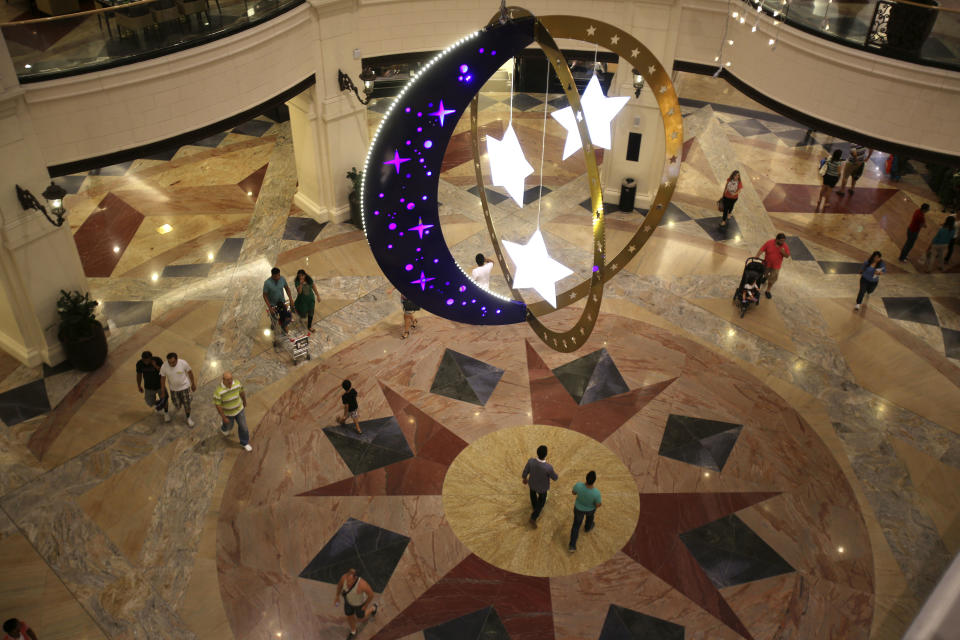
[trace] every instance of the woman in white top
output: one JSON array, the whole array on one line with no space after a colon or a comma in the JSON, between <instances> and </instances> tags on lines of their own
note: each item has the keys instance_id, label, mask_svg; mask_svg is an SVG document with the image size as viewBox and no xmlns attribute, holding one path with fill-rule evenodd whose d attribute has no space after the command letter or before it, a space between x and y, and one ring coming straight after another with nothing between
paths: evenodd
<instances>
[{"instance_id":1,"label":"woman in white top","mask_svg":"<svg viewBox=\"0 0 960 640\"><path fill-rule=\"evenodd\" d=\"M341 595L344 600L344 612L348 619L351 629L350 637L355 636L357 632L358 620L364 619L368 615L372 617L377 613L378 605L373 603L374 593L368 583L358 575L355 569L351 568L339 580L336 593L335 606L339 606Z\"/></svg>"}]
</instances>

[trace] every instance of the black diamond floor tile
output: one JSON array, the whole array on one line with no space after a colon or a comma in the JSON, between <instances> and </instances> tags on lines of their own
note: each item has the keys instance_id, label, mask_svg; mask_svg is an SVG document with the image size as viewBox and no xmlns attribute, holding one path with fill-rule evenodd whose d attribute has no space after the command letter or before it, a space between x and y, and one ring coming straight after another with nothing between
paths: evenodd
<instances>
[{"instance_id":1,"label":"black diamond floor tile","mask_svg":"<svg viewBox=\"0 0 960 640\"><path fill-rule=\"evenodd\" d=\"M43 378L34 381L7 391L0 394L0 419L8 426L12 426L48 412L50 407L45 384Z\"/></svg>"},{"instance_id":2,"label":"black diamond floor tile","mask_svg":"<svg viewBox=\"0 0 960 640\"><path fill-rule=\"evenodd\" d=\"M951 358L960 359L960 331L945 328L941 327L942 334L945 348L945 355Z\"/></svg>"},{"instance_id":3,"label":"black diamond floor tile","mask_svg":"<svg viewBox=\"0 0 960 640\"><path fill-rule=\"evenodd\" d=\"M548 101L548 104L552 106L556 109L561 109L569 106L569 102L565 96L558 96L560 97L553 98Z\"/></svg>"},{"instance_id":4,"label":"black diamond floor tile","mask_svg":"<svg viewBox=\"0 0 960 640\"><path fill-rule=\"evenodd\" d=\"M528 205L537 201L540 197L544 197L550 193L552 190L545 186L542 187L538 185L525 190L523 198L524 205Z\"/></svg>"},{"instance_id":5,"label":"black diamond floor tile","mask_svg":"<svg viewBox=\"0 0 960 640\"><path fill-rule=\"evenodd\" d=\"M231 130L230 132L259 137L272 127L274 123L255 119L241 124Z\"/></svg>"},{"instance_id":6,"label":"black diamond floor tile","mask_svg":"<svg viewBox=\"0 0 960 640\"><path fill-rule=\"evenodd\" d=\"M201 263L199 264L191 264L169 265L164 268L161 273L161 277L207 277L212 267L212 263Z\"/></svg>"},{"instance_id":7,"label":"black diamond floor tile","mask_svg":"<svg viewBox=\"0 0 960 640\"><path fill-rule=\"evenodd\" d=\"M753 119L748 119L730 123L730 126L736 130L742 136L746 137L763 134L770 133L770 129L763 125L759 120Z\"/></svg>"},{"instance_id":8,"label":"black diamond floor tile","mask_svg":"<svg viewBox=\"0 0 960 640\"><path fill-rule=\"evenodd\" d=\"M510 640L510 637L496 611L493 607L488 607L423 630L424 640Z\"/></svg>"},{"instance_id":9,"label":"black diamond floor tile","mask_svg":"<svg viewBox=\"0 0 960 640\"><path fill-rule=\"evenodd\" d=\"M662 456L720 472L728 459L738 438L743 425L672 414L668 417L658 454Z\"/></svg>"},{"instance_id":10,"label":"black diamond floor tile","mask_svg":"<svg viewBox=\"0 0 960 640\"><path fill-rule=\"evenodd\" d=\"M794 569L742 521L735 515L730 515L684 533L679 536L704 571L717 588L734 586L795 571Z\"/></svg>"},{"instance_id":11,"label":"black diamond floor tile","mask_svg":"<svg viewBox=\"0 0 960 640\"><path fill-rule=\"evenodd\" d=\"M363 434L356 432L350 419L343 425L325 427L323 431L353 474L357 475L413 457L413 454L395 418L394 416L359 422Z\"/></svg>"},{"instance_id":12,"label":"black diamond floor tile","mask_svg":"<svg viewBox=\"0 0 960 640\"><path fill-rule=\"evenodd\" d=\"M619 203L609 202L603 202L603 209L605 214L609 214L623 212L619 207ZM580 203L580 206L588 212L592 212L592 200L589 198ZM635 209L625 213L634 213L638 210Z\"/></svg>"},{"instance_id":13,"label":"black diamond floor tile","mask_svg":"<svg viewBox=\"0 0 960 640\"><path fill-rule=\"evenodd\" d=\"M684 627L658 618L616 605L610 605L598 640L684 640L685 634Z\"/></svg>"},{"instance_id":14,"label":"black diamond floor tile","mask_svg":"<svg viewBox=\"0 0 960 640\"><path fill-rule=\"evenodd\" d=\"M72 370L73 368L69 361L65 361L59 364L51 367L45 363L42 364L43 377L46 378Z\"/></svg>"},{"instance_id":15,"label":"black diamond floor tile","mask_svg":"<svg viewBox=\"0 0 960 640\"><path fill-rule=\"evenodd\" d=\"M190 143L191 145L208 147L213 148L217 147L224 139L227 135L227 132L221 132Z\"/></svg>"},{"instance_id":16,"label":"black diamond floor tile","mask_svg":"<svg viewBox=\"0 0 960 640\"><path fill-rule=\"evenodd\" d=\"M244 240L243 238L225 238L217 253L214 261L217 263L234 263L239 259Z\"/></svg>"},{"instance_id":17,"label":"black diamond floor tile","mask_svg":"<svg viewBox=\"0 0 960 640\"><path fill-rule=\"evenodd\" d=\"M842 274L846 275L859 274L862 267L862 263L856 262L821 261L817 261L822 270L825 274Z\"/></svg>"},{"instance_id":18,"label":"black diamond floor tile","mask_svg":"<svg viewBox=\"0 0 960 640\"><path fill-rule=\"evenodd\" d=\"M893 319L911 321L936 326L940 324L930 299L926 297L883 297L883 301L888 317Z\"/></svg>"},{"instance_id":19,"label":"black diamond floor tile","mask_svg":"<svg viewBox=\"0 0 960 640\"><path fill-rule=\"evenodd\" d=\"M63 188L69 194L74 194L78 193L87 175L68 175L55 178L52 181Z\"/></svg>"},{"instance_id":20,"label":"black diamond floor tile","mask_svg":"<svg viewBox=\"0 0 960 640\"><path fill-rule=\"evenodd\" d=\"M787 236L786 241L787 245L789 248L791 260L798 261L813 261L816 259L800 238L796 236Z\"/></svg>"},{"instance_id":21,"label":"black diamond floor tile","mask_svg":"<svg viewBox=\"0 0 960 640\"><path fill-rule=\"evenodd\" d=\"M628 387L606 349L602 349L572 361L553 370L558 379L568 392L579 405L584 405L629 391Z\"/></svg>"},{"instance_id":22,"label":"black diamond floor tile","mask_svg":"<svg viewBox=\"0 0 960 640\"><path fill-rule=\"evenodd\" d=\"M105 317L113 321L116 326L121 327L145 323L150 321L152 316L152 309L153 301L109 301L102 304L102 312Z\"/></svg>"},{"instance_id":23,"label":"black diamond floor tile","mask_svg":"<svg viewBox=\"0 0 960 640\"><path fill-rule=\"evenodd\" d=\"M502 100L498 99L491 98L485 95L481 94L478 100L478 105L479 111L495 105L503 104Z\"/></svg>"},{"instance_id":24,"label":"black diamond floor tile","mask_svg":"<svg viewBox=\"0 0 960 640\"><path fill-rule=\"evenodd\" d=\"M352 568L371 585L372 590L381 594L387 585L410 540L407 536L351 518L341 527L299 575L299 577L336 585L343 573Z\"/></svg>"},{"instance_id":25,"label":"black diamond floor tile","mask_svg":"<svg viewBox=\"0 0 960 640\"><path fill-rule=\"evenodd\" d=\"M452 350L446 348L431 387L431 393L482 406L485 405L503 374L504 370Z\"/></svg>"},{"instance_id":26,"label":"black diamond floor tile","mask_svg":"<svg viewBox=\"0 0 960 640\"><path fill-rule=\"evenodd\" d=\"M664 213L658 226L663 226L670 222L676 223L685 222L693 219L678 206L671 202ZM640 209L637 210L646 216L648 212Z\"/></svg>"},{"instance_id":27,"label":"black diamond floor tile","mask_svg":"<svg viewBox=\"0 0 960 640\"><path fill-rule=\"evenodd\" d=\"M286 222L285 230L283 235L283 239L290 240L295 240L307 242L313 242L328 222L319 222L311 218L305 217L289 217Z\"/></svg>"},{"instance_id":28,"label":"black diamond floor tile","mask_svg":"<svg viewBox=\"0 0 960 640\"><path fill-rule=\"evenodd\" d=\"M539 99L524 93L515 93L513 99L513 107L522 111L527 111L537 107L543 105L543 101ZM509 99L505 102L509 105Z\"/></svg>"},{"instance_id":29,"label":"black diamond floor tile","mask_svg":"<svg viewBox=\"0 0 960 640\"><path fill-rule=\"evenodd\" d=\"M491 189L485 189L488 203L492 205L497 205L510 198L507 196ZM466 191L479 198L479 188L475 185Z\"/></svg>"},{"instance_id":30,"label":"black diamond floor tile","mask_svg":"<svg viewBox=\"0 0 960 640\"><path fill-rule=\"evenodd\" d=\"M720 225L723 216L695 219L695 221L715 242L720 242L728 240L738 240L741 236L741 231L735 217L728 217L726 226L721 228Z\"/></svg>"}]
</instances>

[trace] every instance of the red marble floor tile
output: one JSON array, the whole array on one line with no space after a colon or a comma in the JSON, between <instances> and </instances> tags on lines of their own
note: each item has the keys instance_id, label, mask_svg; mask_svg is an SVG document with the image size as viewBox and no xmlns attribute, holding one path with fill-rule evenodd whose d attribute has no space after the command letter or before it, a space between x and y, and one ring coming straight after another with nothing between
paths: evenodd
<instances>
[{"instance_id":1,"label":"red marble floor tile","mask_svg":"<svg viewBox=\"0 0 960 640\"><path fill-rule=\"evenodd\" d=\"M696 140L696 138L694 137L687 140L683 142L681 161L686 161L688 155Z\"/></svg>"},{"instance_id":2,"label":"red marble floor tile","mask_svg":"<svg viewBox=\"0 0 960 640\"><path fill-rule=\"evenodd\" d=\"M512 640L553 640L555 636L550 592L549 579L517 575L492 566L471 554L374 635L372 640L394 640L489 606L493 606Z\"/></svg>"},{"instance_id":3,"label":"red marble floor tile","mask_svg":"<svg viewBox=\"0 0 960 640\"><path fill-rule=\"evenodd\" d=\"M533 423L565 427L569 425L577 410L578 406L559 380L533 347L530 342L526 340L527 365L530 384Z\"/></svg>"},{"instance_id":4,"label":"red marble floor tile","mask_svg":"<svg viewBox=\"0 0 960 640\"><path fill-rule=\"evenodd\" d=\"M763 201L765 209L769 212L815 212L816 203L820 189L820 185L777 183ZM896 194L898 189L858 187L852 196L838 197L831 188L831 196L823 209L822 213L870 214Z\"/></svg>"},{"instance_id":5,"label":"red marble floor tile","mask_svg":"<svg viewBox=\"0 0 960 640\"><path fill-rule=\"evenodd\" d=\"M641 494L639 520L633 536L623 548L623 552L685 595L736 632L748 639L752 637L695 559L677 535L698 527L777 495L777 491L744 493L711 493Z\"/></svg>"},{"instance_id":6,"label":"red marble floor tile","mask_svg":"<svg viewBox=\"0 0 960 640\"><path fill-rule=\"evenodd\" d=\"M298 496L353 496L414 495L441 495L443 483L449 464L435 462L419 458L408 459L337 482L298 494Z\"/></svg>"},{"instance_id":7,"label":"red marble floor tile","mask_svg":"<svg viewBox=\"0 0 960 640\"><path fill-rule=\"evenodd\" d=\"M245 194L250 193L255 202L258 197L268 167L268 163L261 167L239 182L238 186L242 189Z\"/></svg>"},{"instance_id":8,"label":"red marble floor tile","mask_svg":"<svg viewBox=\"0 0 960 640\"><path fill-rule=\"evenodd\" d=\"M85 275L89 277L109 277L121 258L126 248L132 240L144 217L141 213L116 196L111 193L102 199L96 211L87 218L74 234L74 238L83 267ZM119 251L114 251L114 247L119 247Z\"/></svg>"},{"instance_id":9,"label":"red marble floor tile","mask_svg":"<svg viewBox=\"0 0 960 640\"><path fill-rule=\"evenodd\" d=\"M449 465L467 445L465 441L381 382L380 386L415 456L422 459Z\"/></svg>"}]
</instances>

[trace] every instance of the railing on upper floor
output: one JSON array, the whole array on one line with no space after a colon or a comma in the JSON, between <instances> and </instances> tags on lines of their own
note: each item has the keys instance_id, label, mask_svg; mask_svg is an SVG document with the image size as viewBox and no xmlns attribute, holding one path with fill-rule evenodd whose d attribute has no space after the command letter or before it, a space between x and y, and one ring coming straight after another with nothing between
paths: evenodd
<instances>
[{"instance_id":1,"label":"railing on upper floor","mask_svg":"<svg viewBox=\"0 0 960 640\"><path fill-rule=\"evenodd\" d=\"M764 12L774 20L836 42L886 56L920 64L960 71L960 0L742 0L733 4L734 20L750 27L755 22L757 13Z\"/></svg>"},{"instance_id":2,"label":"railing on upper floor","mask_svg":"<svg viewBox=\"0 0 960 640\"><path fill-rule=\"evenodd\" d=\"M145 60L215 40L263 22L304 2L298 0L29 0L30 8L23 4L23 11L10 21L0 24L0 29L21 83L45 80L94 71ZM71 12L49 17L34 17L42 13ZM85 6L91 8L83 11L75 11Z\"/></svg>"}]
</instances>

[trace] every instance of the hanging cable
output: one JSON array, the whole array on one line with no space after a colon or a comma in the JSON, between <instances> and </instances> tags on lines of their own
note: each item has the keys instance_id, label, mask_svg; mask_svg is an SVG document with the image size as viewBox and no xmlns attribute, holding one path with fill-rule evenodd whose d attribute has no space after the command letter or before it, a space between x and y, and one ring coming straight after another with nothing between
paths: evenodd
<instances>
[{"instance_id":1,"label":"hanging cable","mask_svg":"<svg viewBox=\"0 0 960 640\"><path fill-rule=\"evenodd\" d=\"M545 152L545 143L547 120L550 78L550 61L546 58L546 85L544 99L544 114L542 130L541 156L539 194L538 199L537 225L537 229L540 230L540 216L543 193L543 172Z\"/></svg>"}]
</instances>

